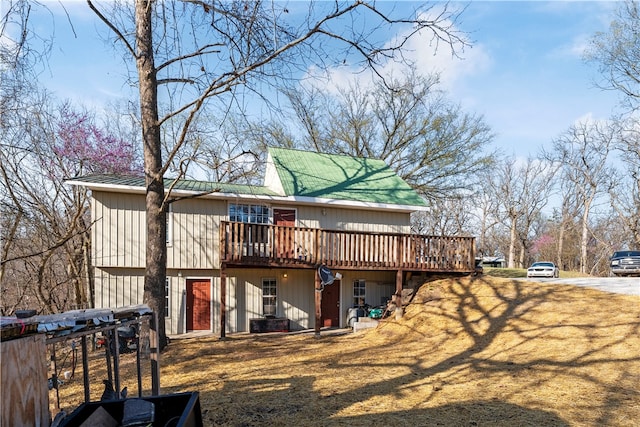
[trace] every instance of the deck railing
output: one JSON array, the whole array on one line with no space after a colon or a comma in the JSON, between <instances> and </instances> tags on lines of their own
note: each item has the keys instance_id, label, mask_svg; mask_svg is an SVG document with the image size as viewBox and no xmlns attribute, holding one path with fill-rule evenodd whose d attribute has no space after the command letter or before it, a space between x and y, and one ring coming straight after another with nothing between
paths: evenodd
<instances>
[{"instance_id":1,"label":"deck railing","mask_svg":"<svg viewBox=\"0 0 640 427\"><path fill-rule=\"evenodd\" d=\"M401 270L472 272L475 266L474 237L429 236L393 233L379 233L330 230L311 228L243 223L222 221L220 237L221 261L228 265L302 267L310 267L324 264L331 268L354 269L366 269L373 268L391 270Z\"/></svg>"}]
</instances>

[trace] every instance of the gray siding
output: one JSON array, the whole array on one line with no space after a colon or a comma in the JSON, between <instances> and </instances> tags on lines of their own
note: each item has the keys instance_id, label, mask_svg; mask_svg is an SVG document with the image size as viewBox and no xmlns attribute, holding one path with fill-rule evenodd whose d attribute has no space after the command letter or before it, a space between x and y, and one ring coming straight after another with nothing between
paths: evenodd
<instances>
[{"instance_id":1,"label":"gray siding","mask_svg":"<svg viewBox=\"0 0 640 427\"><path fill-rule=\"evenodd\" d=\"M406 233L410 233L410 214L408 213L389 211L375 211L360 209L351 209L311 206L302 206L297 209L298 221L298 225L302 227L319 228L334 230L373 232Z\"/></svg>"},{"instance_id":2,"label":"gray siding","mask_svg":"<svg viewBox=\"0 0 640 427\"><path fill-rule=\"evenodd\" d=\"M190 199L173 203L168 217L168 221L171 231L167 251L167 262L168 268L181 269L206 269L219 268L219 234L220 220L227 217L227 201L222 201L202 199Z\"/></svg>"},{"instance_id":3,"label":"gray siding","mask_svg":"<svg viewBox=\"0 0 640 427\"><path fill-rule=\"evenodd\" d=\"M144 283L144 270L138 269L122 269L118 268L110 269L104 269L96 268L95 273L95 302L96 308L113 308L143 303Z\"/></svg>"},{"instance_id":4,"label":"gray siding","mask_svg":"<svg viewBox=\"0 0 640 427\"><path fill-rule=\"evenodd\" d=\"M117 193L93 192L93 206L95 222L93 232L94 263L98 267L142 268L145 264L146 220L144 195ZM168 214L169 239L167 250L167 269L219 269L219 231L220 221L227 218L227 201L206 199L190 199L173 203ZM342 209L301 206L297 208L297 226L352 231L408 233L410 229L410 214L387 211L373 211L358 209Z\"/></svg>"},{"instance_id":5,"label":"gray siding","mask_svg":"<svg viewBox=\"0 0 640 427\"><path fill-rule=\"evenodd\" d=\"M92 231L93 264L98 267L142 268L145 264L146 221L144 196L118 193L106 193L93 191L92 207L94 222Z\"/></svg>"},{"instance_id":6,"label":"gray siding","mask_svg":"<svg viewBox=\"0 0 640 427\"><path fill-rule=\"evenodd\" d=\"M248 269L235 269L227 271L229 275L236 276L234 319L239 331L249 331L249 319L263 317L262 294L262 278L276 278L277 296L276 316L291 319L291 329L304 329L313 327L313 317L315 312L314 299L314 270ZM286 271L288 278L284 277Z\"/></svg>"}]
</instances>

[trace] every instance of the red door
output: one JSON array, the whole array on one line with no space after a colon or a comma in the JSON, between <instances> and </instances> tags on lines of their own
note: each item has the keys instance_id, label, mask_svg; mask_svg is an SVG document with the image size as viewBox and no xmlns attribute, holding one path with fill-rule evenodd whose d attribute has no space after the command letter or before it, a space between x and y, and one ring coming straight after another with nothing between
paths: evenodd
<instances>
[{"instance_id":1,"label":"red door","mask_svg":"<svg viewBox=\"0 0 640 427\"><path fill-rule=\"evenodd\" d=\"M295 256L294 239L294 234L292 229L285 228L281 229L276 227L275 234L275 255L279 258L291 258ZM276 226L295 227L296 215L296 211L293 209L289 209L273 208L273 222Z\"/></svg>"},{"instance_id":2,"label":"red door","mask_svg":"<svg viewBox=\"0 0 640 427\"><path fill-rule=\"evenodd\" d=\"M289 209L273 208L273 221L275 225L291 226L291 227L295 226L296 216L296 211L293 209Z\"/></svg>"},{"instance_id":3,"label":"red door","mask_svg":"<svg viewBox=\"0 0 640 427\"><path fill-rule=\"evenodd\" d=\"M340 297L340 280L336 280L330 285L326 285L322 291L321 310L321 321L323 327L340 327L340 309L339 305Z\"/></svg>"},{"instance_id":4,"label":"red door","mask_svg":"<svg viewBox=\"0 0 640 427\"><path fill-rule=\"evenodd\" d=\"M196 330L211 330L210 311L211 304L210 291L211 284L209 280L203 280L191 279L186 282L187 303L186 318L187 331Z\"/></svg>"}]
</instances>

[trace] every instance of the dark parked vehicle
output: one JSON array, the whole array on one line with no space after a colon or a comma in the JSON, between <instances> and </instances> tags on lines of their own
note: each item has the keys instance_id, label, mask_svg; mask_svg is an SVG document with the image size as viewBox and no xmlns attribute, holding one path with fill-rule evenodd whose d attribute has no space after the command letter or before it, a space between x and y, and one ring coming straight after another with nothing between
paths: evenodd
<instances>
[{"instance_id":1,"label":"dark parked vehicle","mask_svg":"<svg viewBox=\"0 0 640 427\"><path fill-rule=\"evenodd\" d=\"M640 251L636 250L628 250L624 251L616 251L610 259L610 263L611 273L618 276L633 275L640 275Z\"/></svg>"}]
</instances>

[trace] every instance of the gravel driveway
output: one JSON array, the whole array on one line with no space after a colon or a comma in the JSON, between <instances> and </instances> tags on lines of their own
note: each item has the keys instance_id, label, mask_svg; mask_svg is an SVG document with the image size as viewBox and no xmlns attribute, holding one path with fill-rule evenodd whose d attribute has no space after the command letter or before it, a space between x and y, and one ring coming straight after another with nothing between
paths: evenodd
<instances>
[{"instance_id":1,"label":"gravel driveway","mask_svg":"<svg viewBox=\"0 0 640 427\"><path fill-rule=\"evenodd\" d=\"M640 296L640 277L600 277L594 278L591 277L587 278L575 278L557 279L537 278L525 279L529 281L547 283L554 283L574 285L594 288L602 291L616 293L631 295L636 295Z\"/></svg>"}]
</instances>

